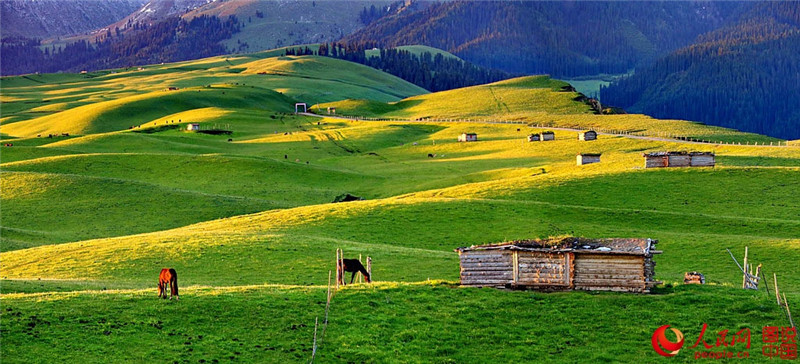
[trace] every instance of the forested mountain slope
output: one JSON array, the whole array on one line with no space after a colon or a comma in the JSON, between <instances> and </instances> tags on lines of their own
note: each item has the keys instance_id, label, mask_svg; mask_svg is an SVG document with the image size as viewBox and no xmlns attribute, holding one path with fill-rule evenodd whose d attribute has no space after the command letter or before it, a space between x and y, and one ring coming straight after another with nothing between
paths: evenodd
<instances>
[{"instance_id":1,"label":"forested mountain slope","mask_svg":"<svg viewBox=\"0 0 800 364\"><path fill-rule=\"evenodd\" d=\"M636 74L602 90L601 97L604 102L657 117L687 119L790 139L800 138L800 113L792 100L800 99L800 10L800 3L794 2L762 3L743 16L737 24L702 35L695 44L681 49L657 61L651 66L637 70Z\"/></svg>"},{"instance_id":2,"label":"forested mountain slope","mask_svg":"<svg viewBox=\"0 0 800 364\"><path fill-rule=\"evenodd\" d=\"M392 46L415 44L422 44L446 50L479 65L515 72L534 73L548 73L558 77L566 77L604 73L623 73L670 51L689 44L700 34L716 29L753 5L746 2L542 2L453 1L439 3L417 10L403 11L383 18L344 39L353 42L376 41L380 44Z\"/></svg>"}]
</instances>

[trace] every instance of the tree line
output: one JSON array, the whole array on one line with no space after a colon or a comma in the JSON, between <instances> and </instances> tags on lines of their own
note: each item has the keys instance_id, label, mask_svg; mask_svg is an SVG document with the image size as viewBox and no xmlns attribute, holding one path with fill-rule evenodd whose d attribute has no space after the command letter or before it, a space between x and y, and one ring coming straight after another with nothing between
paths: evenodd
<instances>
[{"instance_id":1,"label":"tree line","mask_svg":"<svg viewBox=\"0 0 800 364\"><path fill-rule=\"evenodd\" d=\"M228 53L226 48L218 42L229 38L240 30L239 20L234 15L224 19L214 16L204 15L187 20L177 17L170 17L152 25L136 24L135 30L127 34L114 30L97 36L93 42L83 39L67 45L42 45L40 40L27 38L19 36L3 38L1 42L2 59L0 69L1 75L13 75L40 72L78 72L156 63L189 60Z\"/></svg>"},{"instance_id":2,"label":"tree line","mask_svg":"<svg viewBox=\"0 0 800 364\"><path fill-rule=\"evenodd\" d=\"M366 43L325 43L320 45L317 51L304 47L286 49L285 55L316 55L341 59L362 64L388 73L433 92L494 82L516 76L508 72L481 67L454 57L446 57L440 53L434 55L429 52L423 52L416 54L410 51L396 48L379 48L376 43L364 42ZM377 50L379 55L367 56L367 50Z\"/></svg>"}]
</instances>

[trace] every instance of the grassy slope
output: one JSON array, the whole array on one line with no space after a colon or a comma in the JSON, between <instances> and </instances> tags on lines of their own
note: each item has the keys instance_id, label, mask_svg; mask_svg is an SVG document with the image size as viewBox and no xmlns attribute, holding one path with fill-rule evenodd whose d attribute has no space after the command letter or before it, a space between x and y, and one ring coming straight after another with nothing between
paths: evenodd
<instances>
[{"instance_id":1,"label":"grassy slope","mask_svg":"<svg viewBox=\"0 0 800 364\"><path fill-rule=\"evenodd\" d=\"M339 100L346 98L364 98L383 101L390 101L426 92L420 88L390 75L364 66L330 58L307 56L278 58L273 51L244 56L211 58L173 64L148 66L144 71L131 70L114 73L103 71L84 76L36 75L3 78L4 92L16 100L4 103L4 118L0 132L9 136L31 137L40 134L85 134L121 130L134 126L155 122L179 112L211 107L239 110L244 109L285 112L294 111L294 101L313 103ZM179 87L178 91L164 91L168 87ZM253 75L264 71L266 75Z\"/></svg>"},{"instance_id":2,"label":"grassy slope","mask_svg":"<svg viewBox=\"0 0 800 364\"><path fill-rule=\"evenodd\" d=\"M418 56L424 53L429 53L433 56L440 54L445 58L460 59L459 57L449 52L439 49L423 45L410 45L408 46L400 46L396 47L397 49L410 52L411 53ZM378 57L380 56L380 50L366 50L366 56L369 57L375 56Z\"/></svg>"},{"instance_id":3,"label":"grassy slope","mask_svg":"<svg viewBox=\"0 0 800 364\"><path fill-rule=\"evenodd\" d=\"M531 76L502 81L495 83L411 97L398 102L382 103L371 100L347 100L321 104L320 108L337 107L337 114L344 115L387 118L422 119L510 120L527 122L532 125L585 129L596 128L624 131L640 135L657 136L668 134L704 140L749 143L777 142L777 139L755 134L679 120L661 120L638 114L595 116L587 105L572 101L578 93L566 92L554 92L569 84L543 76ZM470 100L469 107L465 107L464 100Z\"/></svg>"},{"instance_id":4,"label":"grassy slope","mask_svg":"<svg viewBox=\"0 0 800 364\"><path fill-rule=\"evenodd\" d=\"M662 295L641 295L566 293L553 294L453 288L439 285L403 285L383 284L375 288L347 289L338 293L333 302L328 327L318 352L317 362L484 362L489 359L501 362L541 361L559 362L594 361L660 361L648 343L653 330L665 322L680 328L687 338L696 338L702 325L697 318L702 316L711 328L735 329L776 324L777 308L766 296L718 287L681 287L663 290ZM98 362L131 361L227 362L233 360L248 362L300 362L310 359L315 318L324 313L325 287L256 287L186 289L180 303L156 301L153 291L89 292L4 297L4 362L23 362L33 351L41 358L60 358L66 361ZM690 350L685 350L669 362L691 362ZM754 333L751 355L758 359L760 350ZM86 350L79 353L69 345L79 341Z\"/></svg>"},{"instance_id":5,"label":"grassy slope","mask_svg":"<svg viewBox=\"0 0 800 364\"><path fill-rule=\"evenodd\" d=\"M330 324L319 357L321 362L520 361L546 357L561 362L656 360L649 343L652 330L666 323L680 328L692 341L704 321L714 330L750 327L755 338L762 326L784 324L781 314L766 293L735 290L741 280L724 248L740 254L749 245L751 259L778 277L791 303L799 300L800 279L789 274L800 259L800 196L800 149L738 146L701 146L718 154L717 169L642 170L641 152L653 150L695 150L695 145L604 136L594 142L577 142L575 132L557 131L554 143L523 143L529 129L516 125L398 122L356 122L288 116L274 110L228 106L220 92L220 104L153 118L140 129L69 137L16 139L14 147L2 149L3 186L2 356L8 362L76 360L75 344L92 343L83 361L140 361L157 356L169 361L231 360L267 362L308 360L315 316L323 315L324 290L334 248L372 257L379 286L346 288L335 297ZM458 279L458 260L452 249L464 245L563 234L590 236L639 236L660 239L657 278L670 284L651 295L510 292L414 282ZM689 130L745 140L755 136L681 122L658 121L637 116L609 117L591 115L567 93L550 92L563 84L542 77L409 98L396 104L350 101L354 112L419 117L513 117L593 124L646 122L663 131ZM281 59L230 59L240 83L284 82L286 97L308 93L323 98L348 98L348 86L370 95L357 79L365 74L333 75L310 56L291 62ZM16 90L2 96L26 118L25 100L41 100L41 92L66 90L81 103L102 81L69 78L65 75L40 75L55 84L13 79ZM148 78L180 67L199 78L228 61L217 59L165 66L127 75L115 96L154 93ZM154 300L153 277L165 265L180 271L183 300L168 304ZM231 137L187 133L157 122L192 119L233 130ZM712 285L697 287L675 285L691 270L702 271ZM573 156L580 152L603 152L603 164L575 167ZM370 200L328 205L334 195L347 191ZM480 143L457 143L454 137L465 130L479 133ZM310 75L299 87L277 73ZM343 93L324 95L323 87L340 83ZM691 361L689 349L673 360ZM195 81L171 75L187 85Z\"/></svg>"}]
</instances>

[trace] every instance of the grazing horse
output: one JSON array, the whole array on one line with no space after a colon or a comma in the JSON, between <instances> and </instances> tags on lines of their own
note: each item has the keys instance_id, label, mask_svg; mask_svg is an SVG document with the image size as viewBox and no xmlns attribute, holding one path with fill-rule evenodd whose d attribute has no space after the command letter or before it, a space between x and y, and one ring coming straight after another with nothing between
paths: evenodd
<instances>
[{"instance_id":1,"label":"grazing horse","mask_svg":"<svg viewBox=\"0 0 800 364\"><path fill-rule=\"evenodd\" d=\"M339 276L343 285L345 284L344 277L344 272L352 272L351 277L351 284L353 283L356 272L361 272L365 279L367 283L371 283L370 275L365 268L361 262L357 259L341 259L340 262L340 268L341 270Z\"/></svg>"},{"instance_id":2,"label":"grazing horse","mask_svg":"<svg viewBox=\"0 0 800 364\"><path fill-rule=\"evenodd\" d=\"M167 297L166 291L168 287L170 291L170 301L174 295L177 301L179 299L177 277L176 269L170 268L165 268L161 270L159 277L158 285L159 297L166 299Z\"/></svg>"}]
</instances>

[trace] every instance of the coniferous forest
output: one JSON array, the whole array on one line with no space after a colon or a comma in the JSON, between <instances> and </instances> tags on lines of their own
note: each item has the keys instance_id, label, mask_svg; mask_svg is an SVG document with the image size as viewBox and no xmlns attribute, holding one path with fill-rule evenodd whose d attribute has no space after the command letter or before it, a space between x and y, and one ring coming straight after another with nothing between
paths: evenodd
<instances>
[{"instance_id":1,"label":"coniferous forest","mask_svg":"<svg viewBox=\"0 0 800 364\"><path fill-rule=\"evenodd\" d=\"M413 8L387 15L371 22L369 26L344 38L345 42L374 42L385 47L421 44L445 50L480 66L530 74L550 74L556 77L569 77L607 73L625 73L637 66L649 63L659 56L691 43L698 35L718 28L750 7L746 2L689 2L613 1L595 2L527 1L517 2L495 1L448 1L435 3L420 9Z\"/></svg>"},{"instance_id":2,"label":"coniferous forest","mask_svg":"<svg viewBox=\"0 0 800 364\"><path fill-rule=\"evenodd\" d=\"M223 20L215 16L200 16L187 21L178 17L171 17L152 25L138 27L137 31L126 34L110 31L97 37L94 42L83 40L62 46L42 46L40 40L21 37L7 37L2 39L2 75L11 75L41 72L48 72L93 70L196 59L226 53L226 48L218 42L230 37L240 29L239 21L234 15Z\"/></svg>"},{"instance_id":3,"label":"coniferous forest","mask_svg":"<svg viewBox=\"0 0 800 364\"><path fill-rule=\"evenodd\" d=\"M605 104L610 104L661 118L673 118L700 121L710 124L791 139L800 139L800 109L795 105L800 96L800 3L788 2L762 4L747 14L740 23L701 36L696 43L660 59L650 66L637 69L636 73L601 90L601 98Z\"/></svg>"},{"instance_id":4,"label":"coniferous forest","mask_svg":"<svg viewBox=\"0 0 800 364\"><path fill-rule=\"evenodd\" d=\"M337 58L366 65L381 70L433 92L494 82L515 76L508 72L481 67L453 57L446 57L441 54L433 55L429 52L423 52L418 55L406 50L394 48L379 48L380 56L366 56L366 50L377 48L375 43L334 43L320 45L317 53L307 47L303 48L291 48L287 50L286 55L317 55Z\"/></svg>"}]
</instances>

